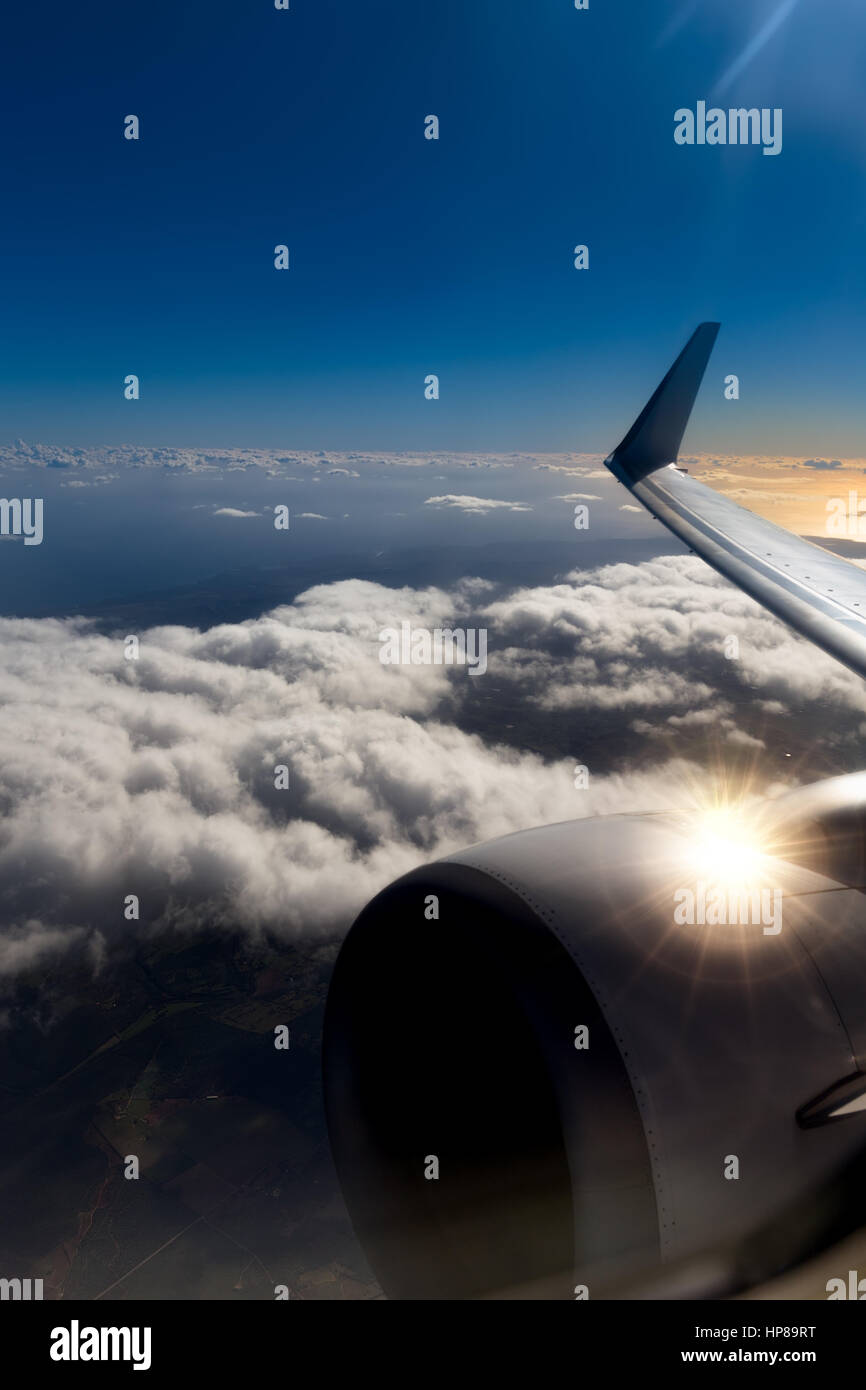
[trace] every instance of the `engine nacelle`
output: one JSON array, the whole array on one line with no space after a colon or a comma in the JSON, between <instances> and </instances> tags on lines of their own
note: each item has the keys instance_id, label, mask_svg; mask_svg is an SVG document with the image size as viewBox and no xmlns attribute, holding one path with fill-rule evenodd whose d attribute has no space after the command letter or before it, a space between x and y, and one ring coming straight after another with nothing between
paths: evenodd
<instances>
[{"instance_id":1,"label":"engine nacelle","mask_svg":"<svg viewBox=\"0 0 866 1390\"><path fill-rule=\"evenodd\" d=\"M386 1295L398 1298L573 1297L585 1285L591 1297L713 1295L745 1288L793 1264L866 1220L866 902L850 845L866 795L862 779L838 779L766 804L773 851L732 874L726 842L708 843L694 818L663 815L602 817L540 827L480 845L408 874L375 898L358 917L340 952L329 993L324 1034L325 1099L332 1150L354 1227Z\"/></svg>"}]
</instances>

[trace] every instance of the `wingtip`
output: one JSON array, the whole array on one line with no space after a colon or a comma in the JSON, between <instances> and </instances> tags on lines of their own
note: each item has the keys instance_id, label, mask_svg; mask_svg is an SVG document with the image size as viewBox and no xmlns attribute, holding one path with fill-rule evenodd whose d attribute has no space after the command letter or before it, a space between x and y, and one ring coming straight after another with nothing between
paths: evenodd
<instances>
[{"instance_id":1,"label":"wingtip","mask_svg":"<svg viewBox=\"0 0 866 1390\"><path fill-rule=\"evenodd\" d=\"M676 461L684 432L713 347L720 327L718 322L706 321L699 324L649 401L628 432L606 462L617 477L627 485L632 485L664 465Z\"/></svg>"}]
</instances>

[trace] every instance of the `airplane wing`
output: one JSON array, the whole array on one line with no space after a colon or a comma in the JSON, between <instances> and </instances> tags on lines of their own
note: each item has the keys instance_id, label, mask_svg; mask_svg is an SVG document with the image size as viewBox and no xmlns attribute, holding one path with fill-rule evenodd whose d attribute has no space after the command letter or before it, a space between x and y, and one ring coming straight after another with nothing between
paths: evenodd
<instances>
[{"instance_id":1,"label":"airplane wing","mask_svg":"<svg viewBox=\"0 0 866 1390\"><path fill-rule=\"evenodd\" d=\"M681 440L718 331L717 323L704 323L699 326L629 431L604 464L647 510L710 565L802 635L860 675L866 676L866 572L731 501L676 466Z\"/></svg>"}]
</instances>

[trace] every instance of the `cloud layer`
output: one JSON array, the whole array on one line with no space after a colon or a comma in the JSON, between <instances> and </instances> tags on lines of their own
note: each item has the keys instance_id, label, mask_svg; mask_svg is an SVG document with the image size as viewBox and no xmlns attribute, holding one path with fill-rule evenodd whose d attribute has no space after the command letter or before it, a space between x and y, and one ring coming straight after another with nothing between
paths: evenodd
<instances>
[{"instance_id":1,"label":"cloud layer","mask_svg":"<svg viewBox=\"0 0 866 1390\"><path fill-rule=\"evenodd\" d=\"M126 660L124 638L102 636L83 620L0 620L0 925L0 976L8 976L68 943L87 941L96 958L123 934L196 925L296 933L343 930L368 897L416 864L476 841L533 825L592 813L676 806L697 772L657 744L657 735L711 726L732 746L759 742L741 715L759 705L768 717L785 718L792 702L812 704L834 736L857 746L866 710L862 682L811 649L690 556L573 574L562 584L521 590L491 602L491 585L468 580L453 591L395 589L356 580L320 586L258 619L201 631L176 625L140 633L138 660ZM477 682L452 667L382 666L378 633L407 619L415 627L484 623L489 629L489 674ZM580 792L572 782L583 727L590 714L614 716L639 736L647 752L640 765L615 764ZM579 720L553 760L522 747L512 723L520 710ZM126 921L123 900L132 893L140 899L141 921ZM484 695L484 736L465 730ZM740 645L736 662L725 658L724 644L733 635ZM289 768L289 789L275 787L275 768Z\"/></svg>"}]
</instances>

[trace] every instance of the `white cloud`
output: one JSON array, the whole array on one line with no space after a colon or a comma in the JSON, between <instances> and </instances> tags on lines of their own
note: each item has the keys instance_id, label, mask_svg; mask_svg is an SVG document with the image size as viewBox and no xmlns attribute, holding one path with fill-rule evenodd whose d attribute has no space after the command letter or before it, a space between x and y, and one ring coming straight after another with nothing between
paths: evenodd
<instances>
[{"instance_id":1,"label":"white cloud","mask_svg":"<svg viewBox=\"0 0 866 1390\"><path fill-rule=\"evenodd\" d=\"M768 716L784 715L792 701L812 700L833 737L857 739L866 711L862 682L800 640L691 556L572 573L566 583L523 589L492 602L490 584L468 580L453 591L392 589L358 580L319 586L258 619L205 630L172 625L142 632L139 661L124 660L122 639L100 635L86 620L0 619L0 922L0 973L12 974L65 946L90 941L95 964L117 934L196 924L292 933L343 929L367 899L402 871L467 844L528 826L602 812L654 810L679 805L703 771L676 759L664 763L663 731L676 742L690 730L718 728L728 744L759 748L761 741L738 714L732 682L742 683L744 710L760 700ZM490 689L504 689L510 717L515 710L581 712L571 745L553 760L462 731L458 717L480 694L464 670L380 664L378 633L388 625L442 626L481 617L489 626ZM652 765L592 776L589 791L575 792L572 777L586 715L611 713L644 734ZM132 892L141 898L139 927L123 921L123 899ZM274 789L274 767L290 767L290 790ZM724 639L739 637L740 661L725 661ZM499 728L492 708L487 727Z\"/></svg>"},{"instance_id":2,"label":"white cloud","mask_svg":"<svg viewBox=\"0 0 866 1390\"><path fill-rule=\"evenodd\" d=\"M14 976L37 965L80 942L86 933L83 927L47 927L37 920L30 919L19 926L14 926L0 935L0 978ZM93 936L94 945L98 942L99 934Z\"/></svg>"},{"instance_id":3,"label":"white cloud","mask_svg":"<svg viewBox=\"0 0 866 1390\"><path fill-rule=\"evenodd\" d=\"M494 510L503 509L513 512L528 512L534 509L523 503L492 499L488 499L465 495L449 494L427 498L425 502L426 506L457 509L466 513L485 514Z\"/></svg>"},{"instance_id":4,"label":"white cloud","mask_svg":"<svg viewBox=\"0 0 866 1390\"><path fill-rule=\"evenodd\" d=\"M530 699L546 708L670 709L671 714L697 707L734 677L775 703L808 699L842 710L866 712L866 691L857 677L792 633L752 600L722 580L696 556L669 556L637 565L618 564L591 571L575 571L560 585L520 590L489 606L484 614L496 631L489 639L489 669L523 683ZM724 659L725 638L738 636L740 655L735 663Z\"/></svg>"}]
</instances>

